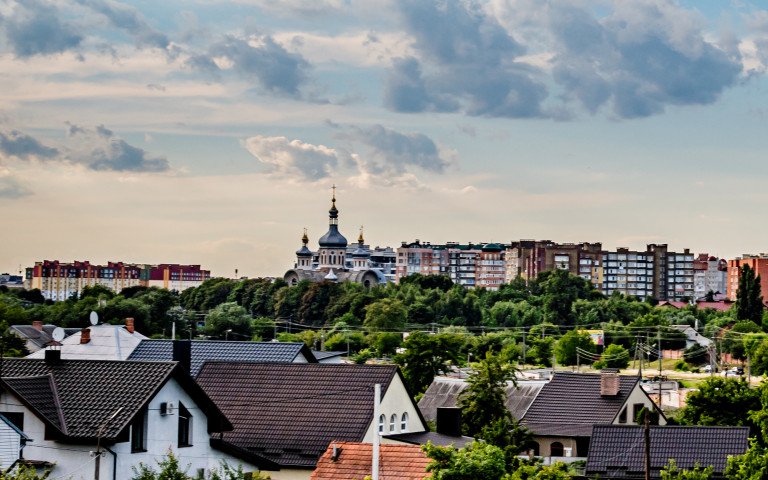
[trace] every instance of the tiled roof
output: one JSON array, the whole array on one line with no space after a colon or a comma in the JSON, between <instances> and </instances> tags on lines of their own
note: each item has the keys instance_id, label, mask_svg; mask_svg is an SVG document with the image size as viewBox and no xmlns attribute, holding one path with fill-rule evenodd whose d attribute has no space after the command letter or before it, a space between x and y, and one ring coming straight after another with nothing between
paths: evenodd
<instances>
[{"instance_id":1,"label":"tiled roof","mask_svg":"<svg viewBox=\"0 0 768 480\"><path fill-rule=\"evenodd\" d=\"M556 372L551 381L543 387L522 418L522 423L537 435L591 436L592 425L612 423L638 382L638 378L633 376L619 376L619 393L614 396L601 396L601 375L564 372Z\"/></svg>"},{"instance_id":2,"label":"tiled roof","mask_svg":"<svg viewBox=\"0 0 768 480\"><path fill-rule=\"evenodd\" d=\"M749 427L664 426L651 426L650 431L651 478L660 478L659 471L673 458L680 469L692 469L698 462L702 467L713 466L715 474L721 474L726 466L728 455L742 455L748 448ZM586 472L587 476L599 475L600 478L641 479L644 475L644 458L645 452L643 426L598 425L594 427L587 461Z\"/></svg>"},{"instance_id":3,"label":"tiled roof","mask_svg":"<svg viewBox=\"0 0 768 480\"><path fill-rule=\"evenodd\" d=\"M84 360L64 360L54 363L33 359L18 359L4 358L2 362L2 383L45 422L59 431L61 435L70 439L94 439L99 429L112 414L122 407L119 413L105 427L102 438L113 439L121 433L139 411L171 377L175 378L205 412L209 419L209 430L213 427L224 429L231 427L218 409L186 373L174 362L139 362Z\"/></svg>"},{"instance_id":4,"label":"tiled roof","mask_svg":"<svg viewBox=\"0 0 768 480\"><path fill-rule=\"evenodd\" d=\"M447 377L436 377L418 402L419 409L426 419L432 421L436 420L437 407L454 407L458 404L459 396L468 386L467 380ZM506 406L515 419L521 419L546 382L542 381L518 381L517 387L510 381L506 388Z\"/></svg>"},{"instance_id":5,"label":"tiled roof","mask_svg":"<svg viewBox=\"0 0 768 480\"><path fill-rule=\"evenodd\" d=\"M148 338L137 332L130 333L123 325L100 324L95 326L88 327L90 334L90 342L81 345L81 333L79 332L66 337L61 343L61 359L125 360L142 339ZM30 354L27 358L41 359L45 358L45 348Z\"/></svg>"},{"instance_id":6,"label":"tiled roof","mask_svg":"<svg viewBox=\"0 0 768 480\"><path fill-rule=\"evenodd\" d=\"M334 443L330 444L318 462L316 467L309 480L361 480L367 476L371 475L372 461L372 444L348 442L335 442L336 447L340 450L337 460L333 460ZM425 472L430 460L421 450L419 446L413 445L383 444L380 446L379 469L379 480L420 480L431 477L431 473Z\"/></svg>"},{"instance_id":7,"label":"tiled roof","mask_svg":"<svg viewBox=\"0 0 768 480\"><path fill-rule=\"evenodd\" d=\"M324 359L340 356L346 355L347 352L335 351L321 351L311 350L316 359L319 361L326 360Z\"/></svg>"},{"instance_id":8,"label":"tiled roof","mask_svg":"<svg viewBox=\"0 0 768 480\"><path fill-rule=\"evenodd\" d=\"M308 362L313 363L317 361L311 351L306 347L304 343L231 341L191 341L191 375L195 378L206 361L252 362L269 363L293 363L299 355L303 355ZM127 359L145 361L150 360L161 361L168 361L173 359L173 340L156 340L146 339L141 341Z\"/></svg>"},{"instance_id":9,"label":"tiled roof","mask_svg":"<svg viewBox=\"0 0 768 480\"><path fill-rule=\"evenodd\" d=\"M283 466L313 467L331 441L361 441L372 422L374 384L381 384L383 396L397 372L397 367L392 365L296 364L270 364L206 362L196 380L221 409L234 426L234 430L223 435L223 440Z\"/></svg>"},{"instance_id":10,"label":"tiled roof","mask_svg":"<svg viewBox=\"0 0 768 480\"><path fill-rule=\"evenodd\" d=\"M53 340L52 336L53 330L58 327L54 325L42 325L42 330L39 330L31 325L13 325L9 328L22 339L29 341L38 347L42 348L49 344ZM67 328L63 330L67 336L77 333L80 329L78 328Z\"/></svg>"}]
</instances>

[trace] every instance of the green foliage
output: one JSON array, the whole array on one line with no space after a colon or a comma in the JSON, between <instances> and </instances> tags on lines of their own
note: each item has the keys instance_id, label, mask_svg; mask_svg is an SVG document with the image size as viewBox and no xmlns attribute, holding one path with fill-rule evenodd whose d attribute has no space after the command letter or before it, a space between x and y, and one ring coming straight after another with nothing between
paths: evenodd
<instances>
[{"instance_id":1,"label":"green foliage","mask_svg":"<svg viewBox=\"0 0 768 480\"><path fill-rule=\"evenodd\" d=\"M763 299L761 293L761 279L750 266L745 264L740 268L736 304L736 317L740 320L750 320L759 325L762 321L764 308Z\"/></svg>"},{"instance_id":2,"label":"green foliage","mask_svg":"<svg viewBox=\"0 0 768 480\"><path fill-rule=\"evenodd\" d=\"M613 368L624 369L628 367L630 359L630 355L628 350L618 344L612 344L607 346L601 356L601 360L606 364L603 368Z\"/></svg>"},{"instance_id":3,"label":"green foliage","mask_svg":"<svg viewBox=\"0 0 768 480\"><path fill-rule=\"evenodd\" d=\"M422 449L432 460L427 467L427 471L432 473L432 480L501 480L505 475L507 470L504 452L501 448L484 442L474 442L458 450L450 446L446 447L436 446L430 442L426 445L422 445Z\"/></svg>"},{"instance_id":4,"label":"green foliage","mask_svg":"<svg viewBox=\"0 0 768 480\"><path fill-rule=\"evenodd\" d=\"M746 382L741 380L718 377L713 377L701 383L698 390L691 393L687 398L686 407L682 409L679 420L682 424L713 426L749 426L755 428L748 415L749 412L760 408L760 392L750 388Z\"/></svg>"},{"instance_id":5,"label":"green foliage","mask_svg":"<svg viewBox=\"0 0 768 480\"><path fill-rule=\"evenodd\" d=\"M537 463L523 464L508 477L508 480L571 480L573 477L565 463L557 462L552 465L546 466Z\"/></svg>"},{"instance_id":6,"label":"green foliage","mask_svg":"<svg viewBox=\"0 0 768 480\"><path fill-rule=\"evenodd\" d=\"M725 477L731 480L763 480L768 478L768 450L754 439L750 441L750 446L746 453L739 456L729 457L727 466L725 470Z\"/></svg>"},{"instance_id":7,"label":"green foliage","mask_svg":"<svg viewBox=\"0 0 768 480\"><path fill-rule=\"evenodd\" d=\"M680 469L678 468L674 459L670 459L668 465L663 468L660 473L661 480L710 480L713 475L713 467L709 466L703 469L698 463L692 470Z\"/></svg>"},{"instance_id":8,"label":"green foliage","mask_svg":"<svg viewBox=\"0 0 768 480\"><path fill-rule=\"evenodd\" d=\"M462 336L453 334L442 333L433 335L422 332L412 332L402 345L406 352L394 356L395 363L401 366L405 380L411 394L415 395L424 392L435 376L447 373L451 365L457 363L464 340Z\"/></svg>"},{"instance_id":9,"label":"green foliage","mask_svg":"<svg viewBox=\"0 0 768 480\"><path fill-rule=\"evenodd\" d=\"M577 355L577 348L594 354L596 351L596 346L587 332L578 330L571 330L564 334L557 342L555 349L556 359L559 365L577 365L578 360Z\"/></svg>"},{"instance_id":10,"label":"green foliage","mask_svg":"<svg viewBox=\"0 0 768 480\"><path fill-rule=\"evenodd\" d=\"M165 456L156 461L157 465L157 469L142 462L137 466L132 467L133 473L132 480L202 480L197 477L193 477L188 474L189 465L182 469L178 458L170 449ZM219 468L215 469L209 472L205 480L246 480L246 475L241 465L234 467L230 465L225 461L221 461ZM247 475L251 480L269 480L271 476L258 472L252 472Z\"/></svg>"},{"instance_id":11,"label":"green foliage","mask_svg":"<svg viewBox=\"0 0 768 480\"><path fill-rule=\"evenodd\" d=\"M403 342L402 333L386 332L371 333L367 336L366 340L371 349L375 352L375 354L382 357L387 356L391 356L395 354L398 347L400 347Z\"/></svg>"},{"instance_id":12,"label":"green foliage","mask_svg":"<svg viewBox=\"0 0 768 480\"><path fill-rule=\"evenodd\" d=\"M403 302L396 299L384 298L373 303L367 306L365 310L366 311L364 325L371 331L401 331L404 329L408 312Z\"/></svg>"},{"instance_id":13,"label":"green foliage","mask_svg":"<svg viewBox=\"0 0 768 480\"><path fill-rule=\"evenodd\" d=\"M468 386L460 395L458 406L462 409L463 429L468 436L477 436L483 428L501 419L511 418L511 415L505 404L507 382L514 381L514 370L509 364L505 363L488 351L484 358L478 362L472 364L472 373L467 380Z\"/></svg>"},{"instance_id":14,"label":"green foliage","mask_svg":"<svg viewBox=\"0 0 768 480\"><path fill-rule=\"evenodd\" d=\"M229 330L233 333L248 337L248 339L251 335L251 318L247 311L242 307L233 302L223 303L212 310L206 317L206 325L205 330L208 335L216 336L222 338L228 337L233 340L235 336L231 334L227 335L226 331Z\"/></svg>"}]
</instances>

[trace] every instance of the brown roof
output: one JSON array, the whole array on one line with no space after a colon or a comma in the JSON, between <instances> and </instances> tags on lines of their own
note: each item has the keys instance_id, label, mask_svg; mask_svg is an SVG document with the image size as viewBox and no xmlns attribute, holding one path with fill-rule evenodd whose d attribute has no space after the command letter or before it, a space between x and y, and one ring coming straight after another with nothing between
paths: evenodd
<instances>
[{"instance_id":1,"label":"brown roof","mask_svg":"<svg viewBox=\"0 0 768 480\"><path fill-rule=\"evenodd\" d=\"M318 462L317 466L309 480L361 480L371 474L372 456L372 445L367 443L345 442L335 442L336 447L341 450L336 461L332 460L334 443L331 443ZM379 480L420 480L431 477L431 473L425 472L430 460L417 445L382 444L380 451L380 457Z\"/></svg>"},{"instance_id":2,"label":"brown roof","mask_svg":"<svg viewBox=\"0 0 768 480\"><path fill-rule=\"evenodd\" d=\"M234 426L234 430L224 434L222 440L240 450L284 467L314 467L330 441L362 441L373 420L373 393L375 384L381 384L383 397L393 378L400 373L395 365L304 364L286 364L206 362L197 377L197 382L221 409ZM259 460L250 457L245 459L253 462Z\"/></svg>"}]
</instances>

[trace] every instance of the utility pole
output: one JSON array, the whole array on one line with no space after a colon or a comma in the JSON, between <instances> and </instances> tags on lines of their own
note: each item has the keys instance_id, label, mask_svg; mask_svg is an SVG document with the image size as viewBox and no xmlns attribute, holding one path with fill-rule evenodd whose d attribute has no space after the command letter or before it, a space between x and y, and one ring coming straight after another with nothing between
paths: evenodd
<instances>
[{"instance_id":1,"label":"utility pole","mask_svg":"<svg viewBox=\"0 0 768 480\"><path fill-rule=\"evenodd\" d=\"M372 454L372 474L371 476L372 480L379 480L379 468L380 446L380 434L378 426L379 424L380 408L381 384L375 384L374 389L374 425L376 425L373 431Z\"/></svg>"},{"instance_id":2,"label":"utility pole","mask_svg":"<svg viewBox=\"0 0 768 480\"><path fill-rule=\"evenodd\" d=\"M660 377L659 381L661 382L662 371L662 358L661 333L661 327L659 326L657 330L658 351L659 371L659 377ZM661 383L660 384L660 388L661 390ZM660 395L661 395L661 391L660 390Z\"/></svg>"},{"instance_id":3,"label":"utility pole","mask_svg":"<svg viewBox=\"0 0 768 480\"><path fill-rule=\"evenodd\" d=\"M651 480L651 466L650 443L650 415L648 410L646 409L644 417L644 428L645 458L645 480Z\"/></svg>"},{"instance_id":4,"label":"utility pole","mask_svg":"<svg viewBox=\"0 0 768 480\"><path fill-rule=\"evenodd\" d=\"M525 330L523 330L522 335L523 346L522 351L522 362L524 366L526 363L526 343Z\"/></svg>"}]
</instances>

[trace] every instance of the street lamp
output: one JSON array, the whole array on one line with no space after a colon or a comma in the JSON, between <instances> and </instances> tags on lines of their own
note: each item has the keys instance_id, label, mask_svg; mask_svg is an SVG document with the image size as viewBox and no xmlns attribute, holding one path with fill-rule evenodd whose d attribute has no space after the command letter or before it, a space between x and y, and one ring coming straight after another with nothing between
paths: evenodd
<instances>
[{"instance_id":1,"label":"street lamp","mask_svg":"<svg viewBox=\"0 0 768 480\"><path fill-rule=\"evenodd\" d=\"M229 329L225 331L225 341L229 340L228 339L228 334L232 332L232 329Z\"/></svg>"}]
</instances>

